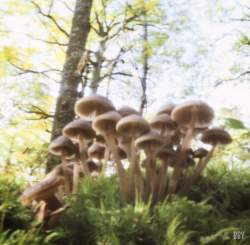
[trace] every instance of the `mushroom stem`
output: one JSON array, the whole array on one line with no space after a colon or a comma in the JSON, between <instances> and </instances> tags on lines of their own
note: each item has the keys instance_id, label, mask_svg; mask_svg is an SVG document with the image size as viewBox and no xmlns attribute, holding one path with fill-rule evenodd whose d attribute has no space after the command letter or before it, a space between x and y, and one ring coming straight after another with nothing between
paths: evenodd
<instances>
[{"instance_id":1,"label":"mushroom stem","mask_svg":"<svg viewBox=\"0 0 250 245\"><path fill-rule=\"evenodd\" d=\"M133 178L135 187L135 194L139 194L137 195L141 198L143 196L144 190L144 186L142 174L140 168L137 157L136 152L135 142L135 138L133 137L132 136L131 143L131 151L130 149L131 157L130 155L131 161L131 178Z\"/></svg>"},{"instance_id":2,"label":"mushroom stem","mask_svg":"<svg viewBox=\"0 0 250 245\"><path fill-rule=\"evenodd\" d=\"M156 172L155 160L155 156L153 151L149 150L147 153L146 166L146 181L145 179L146 186L146 190L145 197L146 201L151 195L153 200L155 197L155 189L157 177Z\"/></svg>"},{"instance_id":3,"label":"mushroom stem","mask_svg":"<svg viewBox=\"0 0 250 245\"><path fill-rule=\"evenodd\" d=\"M77 163L75 163L73 167L73 182L72 193L75 194L78 192L78 188L79 174L79 167Z\"/></svg>"},{"instance_id":4,"label":"mushroom stem","mask_svg":"<svg viewBox=\"0 0 250 245\"><path fill-rule=\"evenodd\" d=\"M110 154L110 152L107 146L105 148L104 156L104 160L103 167L101 172L103 173L101 174L105 174L107 167Z\"/></svg>"},{"instance_id":5,"label":"mushroom stem","mask_svg":"<svg viewBox=\"0 0 250 245\"><path fill-rule=\"evenodd\" d=\"M186 195L190 189L192 185L193 184L197 181L201 174L204 169L209 161L212 157L216 148L216 145L213 145L211 149L206 157L201 159L197 165L192 176L186 181L181 189L180 188L179 194L182 195Z\"/></svg>"},{"instance_id":6,"label":"mushroom stem","mask_svg":"<svg viewBox=\"0 0 250 245\"><path fill-rule=\"evenodd\" d=\"M87 148L86 145L84 138L80 133L79 138L79 147L80 157L83 169L83 173L88 176L90 175L90 173L87 163L87 157L88 159L86 148Z\"/></svg>"},{"instance_id":7,"label":"mushroom stem","mask_svg":"<svg viewBox=\"0 0 250 245\"><path fill-rule=\"evenodd\" d=\"M165 198L165 193L167 185L167 177L168 165L168 161L166 160L167 161L162 161L162 165L161 165L159 177L158 181L159 185L158 190L158 200L163 200L164 196Z\"/></svg>"},{"instance_id":8,"label":"mushroom stem","mask_svg":"<svg viewBox=\"0 0 250 245\"><path fill-rule=\"evenodd\" d=\"M171 179L169 184L168 195L171 196L171 194L175 193L177 188L178 182L182 174L183 166L182 167L184 160L185 162L186 154L185 150L189 148L191 143L192 138L194 133L194 127L197 115L196 117L195 109L193 113L192 112L192 117L191 121L190 126L189 126L184 139L180 148L180 153L178 158L177 156L176 168L175 166L174 171Z\"/></svg>"},{"instance_id":9,"label":"mushroom stem","mask_svg":"<svg viewBox=\"0 0 250 245\"><path fill-rule=\"evenodd\" d=\"M70 182L69 177L67 173L68 172L67 169L67 162L65 154L66 155L64 152L62 155L62 169L64 177L65 183L64 181L65 193L66 195L70 194Z\"/></svg>"},{"instance_id":10,"label":"mushroom stem","mask_svg":"<svg viewBox=\"0 0 250 245\"><path fill-rule=\"evenodd\" d=\"M105 140L108 146L109 146L114 158L116 165L117 171L119 178L119 183L122 197L124 201L128 201L128 177L126 172L123 166L118 153L118 148L117 150L115 139L112 135L107 133L107 134L104 135Z\"/></svg>"}]
</instances>

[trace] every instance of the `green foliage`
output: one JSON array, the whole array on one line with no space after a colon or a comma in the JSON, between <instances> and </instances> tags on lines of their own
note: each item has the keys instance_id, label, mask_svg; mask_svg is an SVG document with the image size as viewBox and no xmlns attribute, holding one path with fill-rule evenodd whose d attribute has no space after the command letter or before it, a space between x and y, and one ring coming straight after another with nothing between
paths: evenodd
<instances>
[{"instance_id":1,"label":"green foliage","mask_svg":"<svg viewBox=\"0 0 250 245\"><path fill-rule=\"evenodd\" d=\"M196 199L196 201L185 198L175 198L171 201L160 203L153 207L148 203L146 204L138 201L133 205L126 205L120 202L117 186L117 182L114 176L109 178L91 179L86 179L82 181L80 193L69 201L71 207L61 220L61 230L63 231L65 244L109 244L113 245L120 244L158 244L156 245L175 244L179 245L186 244L233 244L233 231L248 231L250 227L249 212L249 208L244 211L249 213L242 213L241 200L239 199L242 194L244 198L249 194L245 185L250 183L250 179L242 174L241 177L243 183L237 183L236 177L238 173L234 172L229 176L224 175L223 169L218 169L216 178L211 168L207 175L191 193L190 198ZM239 191L239 195L235 196L237 187ZM249 237L245 237L244 242L248 242ZM228 215L234 210L235 215ZM212 179L213 186L208 182ZM231 190L230 194L225 192ZM229 197L229 201L225 200Z\"/></svg>"},{"instance_id":2,"label":"green foliage","mask_svg":"<svg viewBox=\"0 0 250 245\"><path fill-rule=\"evenodd\" d=\"M20 203L19 198L21 194L21 189L20 184L15 181L13 177L6 175L0 177L0 231L8 229L12 229L13 230L18 229L27 228L28 224L31 220L31 212Z\"/></svg>"},{"instance_id":3,"label":"green foliage","mask_svg":"<svg viewBox=\"0 0 250 245\"><path fill-rule=\"evenodd\" d=\"M48 245L57 244L53 242L59 237L59 234L55 232L51 232L46 234L41 235L39 232L40 232L40 230L36 228L32 228L34 229L26 230L17 230L11 233L9 231L0 233L0 244L3 245Z\"/></svg>"}]
</instances>

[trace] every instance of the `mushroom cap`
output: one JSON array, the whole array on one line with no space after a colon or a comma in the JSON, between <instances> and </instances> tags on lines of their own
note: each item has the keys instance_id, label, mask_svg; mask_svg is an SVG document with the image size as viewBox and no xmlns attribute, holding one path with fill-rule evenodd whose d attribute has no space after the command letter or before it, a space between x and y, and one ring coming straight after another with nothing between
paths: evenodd
<instances>
[{"instance_id":1,"label":"mushroom cap","mask_svg":"<svg viewBox=\"0 0 250 245\"><path fill-rule=\"evenodd\" d=\"M55 175L46 178L33 186L24 191L24 192L21 197L21 199L22 203L27 204L31 202L33 200L42 200L46 199L50 196L53 195L59 185L63 184L64 180L63 176Z\"/></svg>"},{"instance_id":2,"label":"mushroom cap","mask_svg":"<svg viewBox=\"0 0 250 245\"><path fill-rule=\"evenodd\" d=\"M102 144L96 143L92 144L88 149L88 156L91 158L96 158L100 160L104 158L105 151L105 147Z\"/></svg>"},{"instance_id":3,"label":"mushroom cap","mask_svg":"<svg viewBox=\"0 0 250 245\"><path fill-rule=\"evenodd\" d=\"M228 144L232 142L232 139L228 132L226 131L222 128L212 128L207 130L202 134L201 141L204 143L213 145L218 144Z\"/></svg>"},{"instance_id":4,"label":"mushroom cap","mask_svg":"<svg viewBox=\"0 0 250 245\"><path fill-rule=\"evenodd\" d=\"M152 127L159 130L163 129L174 130L178 127L177 123L171 119L171 117L167 114L164 113L157 115L152 119L150 123L151 127Z\"/></svg>"},{"instance_id":5,"label":"mushroom cap","mask_svg":"<svg viewBox=\"0 0 250 245\"><path fill-rule=\"evenodd\" d=\"M119 158L122 160L122 159L126 159L127 157L127 155L125 151L122 146L118 145L117 149ZM112 152L110 157L113 158L113 155Z\"/></svg>"},{"instance_id":6,"label":"mushroom cap","mask_svg":"<svg viewBox=\"0 0 250 245\"><path fill-rule=\"evenodd\" d=\"M208 152L205 148L199 148L193 152L193 157L196 158L202 158L206 156L207 156Z\"/></svg>"},{"instance_id":7,"label":"mushroom cap","mask_svg":"<svg viewBox=\"0 0 250 245\"><path fill-rule=\"evenodd\" d=\"M157 115L162 114L166 114L171 115L172 110L177 106L173 103L169 102L170 103L167 103L161 106L157 113Z\"/></svg>"},{"instance_id":8,"label":"mushroom cap","mask_svg":"<svg viewBox=\"0 0 250 245\"><path fill-rule=\"evenodd\" d=\"M187 156L186 161L186 167L194 166L196 164L193 158L189 156Z\"/></svg>"},{"instance_id":9,"label":"mushroom cap","mask_svg":"<svg viewBox=\"0 0 250 245\"><path fill-rule=\"evenodd\" d=\"M71 140L66 137L62 135L62 136L57 137L56 139L52 141L49 147L49 152L55 155L60 156L64 155L67 157L71 156L76 153L76 149L74 145Z\"/></svg>"},{"instance_id":10,"label":"mushroom cap","mask_svg":"<svg viewBox=\"0 0 250 245\"><path fill-rule=\"evenodd\" d=\"M64 127L63 131L63 135L64 135L72 140L77 141L78 141L79 134L80 135L81 135L86 139L90 139L94 137L95 135L95 133L91 126L91 122L87 120L83 119L77 119L69 123Z\"/></svg>"},{"instance_id":11,"label":"mushroom cap","mask_svg":"<svg viewBox=\"0 0 250 245\"><path fill-rule=\"evenodd\" d=\"M119 114L123 117L124 117L135 114L138 115L140 115L140 113L133 108L129 106L123 106L117 110Z\"/></svg>"},{"instance_id":12,"label":"mushroom cap","mask_svg":"<svg viewBox=\"0 0 250 245\"><path fill-rule=\"evenodd\" d=\"M115 111L110 111L96 117L93 122L93 127L98 133L105 134L108 132L111 133L115 133L116 126L117 122L121 119L121 115L117 112Z\"/></svg>"},{"instance_id":13,"label":"mushroom cap","mask_svg":"<svg viewBox=\"0 0 250 245\"><path fill-rule=\"evenodd\" d=\"M163 148L165 149L161 149L158 153L157 151L157 156L160 160L165 161L169 159L175 158L176 156L176 151L172 150L174 149L168 148Z\"/></svg>"},{"instance_id":14,"label":"mushroom cap","mask_svg":"<svg viewBox=\"0 0 250 245\"><path fill-rule=\"evenodd\" d=\"M143 135L136 139L135 144L136 148L147 150L156 150L162 147L164 142L162 137L161 137L159 133L154 130L151 130L151 131Z\"/></svg>"},{"instance_id":15,"label":"mushroom cap","mask_svg":"<svg viewBox=\"0 0 250 245\"><path fill-rule=\"evenodd\" d=\"M115 110L115 109L111 101L105 97L100 95L91 95L77 101L75 105L75 113L80 116L91 117L94 113L95 117L97 115L99 115L108 111Z\"/></svg>"},{"instance_id":16,"label":"mushroom cap","mask_svg":"<svg viewBox=\"0 0 250 245\"><path fill-rule=\"evenodd\" d=\"M135 115L131 115L124 117L117 123L116 128L117 132L122 135L124 135L128 137L137 137L141 135L150 131L150 127L148 123L142 116L133 114Z\"/></svg>"},{"instance_id":17,"label":"mushroom cap","mask_svg":"<svg viewBox=\"0 0 250 245\"><path fill-rule=\"evenodd\" d=\"M185 127L189 127L190 124L192 120L193 116L195 116L195 120L194 125L195 128L203 128L209 126L212 121L214 117L214 112L212 108L207 104L204 102L198 100L196 101L189 101L182 104L174 108L174 109L171 114L171 118L179 124L180 126Z\"/></svg>"},{"instance_id":18,"label":"mushroom cap","mask_svg":"<svg viewBox=\"0 0 250 245\"><path fill-rule=\"evenodd\" d=\"M94 172L94 171L98 172L100 170L100 166L93 161L92 160L88 160L87 163L88 167L90 171L90 172Z\"/></svg>"}]
</instances>

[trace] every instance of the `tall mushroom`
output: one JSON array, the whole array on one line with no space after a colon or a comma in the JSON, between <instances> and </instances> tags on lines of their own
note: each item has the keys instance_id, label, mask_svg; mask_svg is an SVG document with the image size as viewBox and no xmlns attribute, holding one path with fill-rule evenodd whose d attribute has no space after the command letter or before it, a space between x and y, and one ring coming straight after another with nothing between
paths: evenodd
<instances>
[{"instance_id":1,"label":"tall mushroom","mask_svg":"<svg viewBox=\"0 0 250 245\"><path fill-rule=\"evenodd\" d=\"M142 196L144 184L143 183L143 178L137 158L135 144L136 137L137 138L143 134L148 132L150 129L150 127L148 123L143 117L139 115L134 114L122 118L117 124L116 127L117 132L121 135L126 137L126 138L130 140L130 150L129 157L131 162L130 171L130 190L131 198L134 199L134 187L138 194Z\"/></svg>"},{"instance_id":2,"label":"tall mushroom","mask_svg":"<svg viewBox=\"0 0 250 245\"><path fill-rule=\"evenodd\" d=\"M182 144L179 150L179 156L177 160L173 175L170 181L169 188L169 195L173 194L176 190L178 181L181 175L182 171L182 166L185 161L186 156L185 151L186 149L190 148L191 141L193 137L196 128L201 128L208 127L211 123L214 117L214 112L212 108L204 102L200 101L189 101L178 106L174 108L171 114L171 118L178 123L179 127L186 127L187 129L186 133L183 139Z\"/></svg>"},{"instance_id":3,"label":"tall mushroom","mask_svg":"<svg viewBox=\"0 0 250 245\"><path fill-rule=\"evenodd\" d=\"M65 180L65 190L66 194L69 194L70 192L70 181L68 176L67 175L67 159L76 153L76 149L72 141L64 136L60 136L53 141L52 141L49 147L49 151L53 154L59 156L61 156L62 159L63 171L64 176Z\"/></svg>"},{"instance_id":4,"label":"tall mushroom","mask_svg":"<svg viewBox=\"0 0 250 245\"><path fill-rule=\"evenodd\" d=\"M180 191L180 194L186 194L189 190L191 186L199 177L209 161L213 155L214 152L217 146L220 144L224 145L232 143L232 139L228 132L221 128L213 128L206 130L203 134L200 140L204 143L212 145L212 148L206 155L204 150L203 152L205 157L198 163L194 171L193 175L189 178Z\"/></svg>"},{"instance_id":5,"label":"tall mushroom","mask_svg":"<svg viewBox=\"0 0 250 245\"><path fill-rule=\"evenodd\" d=\"M94 121L93 122L93 127L97 133L98 133L104 136L106 143L110 149L114 158L115 161L118 174L120 183L120 187L122 195L122 196L125 201L128 200L128 177L126 171L123 166L120 158L119 155L116 139L116 126L117 122L121 119L121 115L118 112L114 111L110 111L96 117Z\"/></svg>"},{"instance_id":6,"label":"tall mushroom","mask_svg":"<svg viewBox=\"0 0 250 245\"><path fill-rule=\"evenodd\" d=\"M158 200L163 200L165 197L167 189L167 178L168 166L170 166L171 162L174 162L176 158L176 153L173 149L169 148L164 148L166 149L163 149L158 152L157 153L157 158L159 158L160 159L162 163L161 164L160 170L158 178L158 197L157 195Z\"/></svg>"},{"instance_id":7,"label":"tall mushroom","mask_svg":"<svg viewBox=\"0 0 250 245\"><path fill-rule=\"evenodd\" d=\"M145 163L146 173L146 178L145 182L146 184L145 199L147 200L151 193L152 195L153 201L156 199L157 195L156 184L157 180L156 171L156 164L155 160L157 151L161 148L162 148L163 142L163 138L156 131L152 130L151 131L143 135L136 139L135 144L136 148L141 149L143 149L147 157L147 159Z\"/></svg>"},{"instance_id":8,"label":"tall mushroom","mask_svg":"<svg viewBox=\"0 0 250 245\"><path fill-rule=\"evenodd\" d=\"M82 117L86 117L92 119L101 114L110 111L115 110L114 106L113 106L112 102L103 96L94 94L83 98L77 101L75 105L75 110L76 114Z\"/></svg>"}]
</instances>

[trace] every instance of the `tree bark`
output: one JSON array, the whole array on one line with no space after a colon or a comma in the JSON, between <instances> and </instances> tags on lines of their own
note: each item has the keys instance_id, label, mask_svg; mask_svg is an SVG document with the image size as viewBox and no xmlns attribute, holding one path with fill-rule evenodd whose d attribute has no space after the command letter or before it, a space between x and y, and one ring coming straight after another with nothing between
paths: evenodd
<instances>
[{"instance_id":1,"label":"tree bark","mask_svg":"<svg viewBox=\"0 0 250 245\"><path fill-rule=\"evenodd\" d=\"M61 134L63 127L68 123L73 120L75 116L74 111L74 105L77 99L78 95L78 87L81 81L81 74L76 73L78 65L80 59L84 51L86 43L90 28L90 16L92 4L92 0L76 0L76 4L69 38L68 47L66 53L66 59L63 67L62 78L60 86L59 94L56 103L56 107L54 120L52 128L52 132L51 139L52 140ZM54 166L56 162L50 154L47 162L47 172Z\"/></svg>"}]
</instances>

